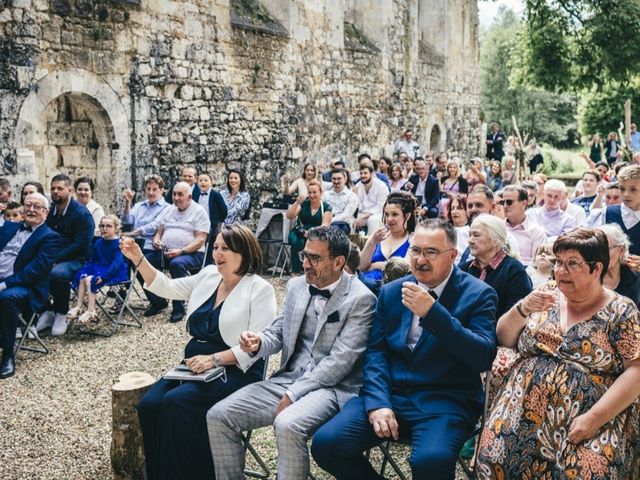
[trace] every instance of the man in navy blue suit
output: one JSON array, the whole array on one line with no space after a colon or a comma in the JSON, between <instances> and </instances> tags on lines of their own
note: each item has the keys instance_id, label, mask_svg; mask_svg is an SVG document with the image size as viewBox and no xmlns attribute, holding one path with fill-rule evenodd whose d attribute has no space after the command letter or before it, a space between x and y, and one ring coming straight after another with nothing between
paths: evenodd
<instances>
[{"instance_id":1,"label":"man in navy blue suit","mask_svg":"<svg viewBox=\"0 0 640 480\"><path fill-rule=\"evenodd\" d=\"M412 452L409 460L414 479L454 479L457 454L472 431L482 409L483 395L480 373L490 368L496 353L495 319L497 297L493 289L454 266L456 255L456 234L452 225L441 220L433 219L420 224L413 235L409 252L412 274L385 285L380 292L376 315L365 355L364 382L360 397L350 400L339 414L318 430L313 439L312 453L318 465L339 479L380 479L362 452L388 439L412 438Z\"/></svg>"},{"instance_id":2,"label":"man in navy blue suit","mask_svg":"<svg viewBox=\"0 0 640 480\"><path fill-rule=\"evenodd\" d=\"M227 216L228 212L227 206L221 194L213 188L213 178L211 174L207 172L202 172L198 178L198 184L200 193L198 200L193 199L207 211L211 224L208 240L208 245L205 254L205 265L209 265L213 263L212 252L214 242L219 230L219 226L223 223Z\"/></svg>"},{"instance_id":3,"label":"man in navy blue suit","mask_svg":"<svg viewBox=\"0 0 640 480\"><path fill-rule=\"evenodd\" d=\"M48 226L62 237L64 244L58 253L50 279L50 292L53 298L53 304L51 308L40 316L37 326L38 331L51 327L51 334L55 336L63 335L67 331L68 323L66 315L69 309L69 304L71 288L70 283L74 275L84 264L88 256L95 229L94 221L91 214L87 208L72 198L73 190L70 177L64 174L58 174L51 179L51 198L53 206L46 220Z\"/></svg>"},{"instance_id":4,"label":"man in navy blue suit","mask_svg":"<svg viewBox=\"0 0 640 480\"><path fill-rule=\"evenodd\" d=\"M185 166L181 172L180 181L187 183L191 188L191 195L194 202L198 203L200 196L201 191L198 182L198 176L196 168L192 166ZM165 196L166 203L173 204L173 191L175 184L170 187Z\"/></svg>"},{"instance_id":5,"label":"man in navy blue suit","mask_svg":"<svg viewBox=\"0 0 640 480\"><path fill-rule=\"evenodd\" d=\"M47 301L48 277L60 246L60 237L45 224L49 206L48 200L42 194L34 193L27 196L24 203L24 223L6 222L0 229L0 347L2 351L2 358L0 364L0 378L7 378L15 373L15 362L14 345L20 314L25 307L29 307L32 312L39 312Z\"/></svg>"},{"instance_id":6,"label":"man in navy blue suit","mask_svg":"<svg viewBox=\"0 0 640 480\"><path fill-rule=\"evenodd\" d=\"M414 161L414 167L416 174L412 175L402 188L414 194L418 199L420 213L418 214L422 218L437 218L439 214L440 188L438 180L430 173L430 166L423 158L419 157Z\"/></svg>"}]
</instances>

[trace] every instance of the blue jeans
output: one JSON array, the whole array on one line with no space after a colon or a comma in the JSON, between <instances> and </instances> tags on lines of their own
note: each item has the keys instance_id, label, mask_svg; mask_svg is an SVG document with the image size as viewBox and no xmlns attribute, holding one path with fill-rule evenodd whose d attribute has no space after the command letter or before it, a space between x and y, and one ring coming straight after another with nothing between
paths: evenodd
<instances>
[{"instance_id":1,"label":"blue jeans","mask_svg":"<svg viewBox=\"0 0 640 480\"><path fill-rule=\"evenodd\" d=\"M52 310L56 313L61 314L65 314L69 311L69 306L71 287L70 283L76 273L86 263L82 260L71 260L56 264L51 271L49 282L49 291L53 298Z\"/></svg>"},{"instance_id":2,"label":"blue jeans","mask_svg":"<svg viewBox=\"0 0 640 480\"><path fill-rule=\"evenodd\" d=\"M412 449L409 461L413 479L448 480L455 478L455 467L458 453L472 431L473 427L465 416L457 415L430 414L419 409L408 397L392 395L393 410L400 428L400 435L404 438L411 438ZM373 479L378 480L382 478L373 468L362 452L385 441L376 435L365 411L363 398L359 397L351 400L343 407L342 411L318 430L314 436L311 451L316 463L339 480L364 480Z\"/></svg>"},{"instance_id":3,"label":"blue jeans","mask_svg":"<svg viewBox=\"0 0 640 480\"><path fill-rule=\"evenodd\" d=\"M194 269L198 268L202 265L204 252L200 252L190 253L171 258L165 257L163 259L163 254L161 250L154 250L146 253L145 256L150 263L158 270L167 269L172 278L182 278L187 276L190 269ZM162 298L150 292L145 289L145 294L152 305L157 305L163 301ZM173 301L173 313L184 313L184 302L180 301Z\"/></svg>"}]
</instances>

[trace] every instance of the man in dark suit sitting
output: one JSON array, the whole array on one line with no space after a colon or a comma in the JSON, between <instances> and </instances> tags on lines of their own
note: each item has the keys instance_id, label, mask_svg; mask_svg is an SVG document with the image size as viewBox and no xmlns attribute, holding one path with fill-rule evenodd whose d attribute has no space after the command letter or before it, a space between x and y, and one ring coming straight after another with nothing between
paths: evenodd
<instances>
[{"instance_id":1,"label":"man in dark suit sitting","mask_svg":"<svg viewBox=\"0 0 640 480\"><path fill-rule=\"evenodd\" d=\"M227 206L221 194L213 188L213 178L211 174L207 172L202 172L198 178L198 183L200 194L197 203L207 211L211 224L208 239L208 245L205 254L205 265L209 265L213 263L212 252L214 242L219 230L219 226L223 223L227 216L228 212Z\"/></svg>"},{"instance_id":2,"label":"man in dark suit sitting","mask_svg":"<svg viewBox=\"0 0 640 480\"><path fill-rule=\"evenodd\" d=\"M39 331L51 326L51 334L55 336L63 335L67 331L68 323L66 317L69 307L70 294L71 290L70 283L74 275L84 264L88 256L95 229L94 222L91 214L87 208L72 198L73 190L70 177L64 174L58 174L51 179L51 198L53 205L46 221L48 226L60 235L64 243L58 253L50 278L50 292L53 298L52 310L45 312L40 316L37 327Z\"/></svg>"},{"instance_id":3,"label":"man in dark suit sitting","mask_svg":"<svg viewBox=\"0 0 640 480\"><path fill-rule=\"evenodd\" d=\"M318 465L339 479L380 479L362 452L388 439L409 438L413 441L410 463L414 479L454 479L457 455L480 415L483 403L483 390L479 373L490 368L496 353L495 318L497 297L493 289L454 266L456 255L456 233L452 225L441 220L433 219L420 224L412 237L409 253L412 274L383 286L378 300L377 311L365 355L364 383L360 396L347 403L340 413L318 430L313 439L312 453Z\"/></svg>"},{"instance_id":4,"label":"man in dark suit sitting","mask_svg":"<svg viewBox=\"0 0 640 480\"><path fill-rule=\"evenodd\" d=\"M7 378L15 373L15 360L14 347L20 312L27 306L34 312L40 311L46 302L48 287L48 277L60 246L60 237L45 224L49 206L48 199L39 193L34 193L27 196L24 203L24 222L19 223L7 222L0 228L0 348L2 348L2 357L0 365L0 378Z\"/></svg>"},{"instance_id":5,"label":"man in dark suit sitting","mask_svg":"<svg viewBox=\"0 0 640 480\"><path fill-rule=\"evenodd\" d=\"M192 166L187 166L183 168L179 181L187 183L191 188L191 197L194 202L198 203L200 196L201 191L198 182L198 176L196 168ZM175 184L170 187L165 196L166 203L173 204L173 191Z\"/></svg>"},{"instance_id":6,"label":"man in dark suit sitting","mask_svg":"<svg viewBox=\"0 0 640 480\"><path fill-rule=\"evenodd\" d=\"M438 218L439 212L440 190L438 180L429 173L431 167L419 156L414 162L414 169L416 173L410 177L408 181L403 188L412 193L418 198L419 210L419 216L422 218Z\"/></svg>"}]
</instances>

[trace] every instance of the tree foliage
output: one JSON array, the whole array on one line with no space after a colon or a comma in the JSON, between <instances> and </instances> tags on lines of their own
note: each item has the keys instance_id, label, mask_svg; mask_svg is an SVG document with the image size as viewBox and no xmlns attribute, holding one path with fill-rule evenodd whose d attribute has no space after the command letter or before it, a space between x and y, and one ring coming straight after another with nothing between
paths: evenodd
<instances>
[{"instance_id":1,"label":"tree foliage","mask_svg":"<svg viewBox=\"0 0 640 480\"><path fill-rule=\"evenodd\" d=\"M569 147L574 145L578 139L576 116L577 101L574 95L552 93L540 88L533 88L513 81L515 65L519 64L516 57L523 30L523 23L512 10L501 8L491 28L482 34L480 59L481 73L481 95L482 107L486 117L490 122L499 121L508 133L511 129L511 117L515 115L521 133L534 137L540 142L548 143L560 147Z\"/></svg>"},{"instance_id":2,"label":"tree foliage","mask_svg":"<svg viewBox=\"0 0 640 480\"><path fill-rule=\"evenodd\" d=\"M640 70L640 51L637 44L640 37L640 0L525 0L524 27L518 47L517 77L524 83L554 91L574 91L595 86L602 86L611 81L623 84L628 83L631 76Z\"/></svg>"},{"instance_id":3,"label":"tree foliage","mask_svg":"<svg viewBox=\"0 0 640 480\"><path fill-rule=\"evenodd\" d=\"M624 121L624 102L630 98L634 110L632 118L639 119L638 112L640 105L640 77L635 76L628 83L622 84L611 82L603 89L594 89L581 96L579 107L579 119L580 131L585 135L592 135L597 132L605 136L611 131L617 132L621 121Z\"/></svg>"}]
</instances>

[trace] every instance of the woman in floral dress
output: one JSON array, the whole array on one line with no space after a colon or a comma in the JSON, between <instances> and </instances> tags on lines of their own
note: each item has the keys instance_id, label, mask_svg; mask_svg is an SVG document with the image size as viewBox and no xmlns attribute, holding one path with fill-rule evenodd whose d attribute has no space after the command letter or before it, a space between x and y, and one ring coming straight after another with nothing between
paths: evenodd
<instances>
[{"instance_id":1,"label":"woman in floral dress","mask_svg":"<svg viewBox=\"0 0 640 480\"><path fill-rule=\"evenodd\" d=\"M499 319L497 327L498 340L503 346L516 347L520 355L493 401L481 438L478 454L478 479L556 479L619 480L640 478L640 452L638 396L640 392L640 323L638 309L632 301L603 287L602 280L608 268L609 250L606 237L601 231L581 228L560 236L553 245L557 286L548 285L531 293Z\"/></svg>"}]
</instances>

